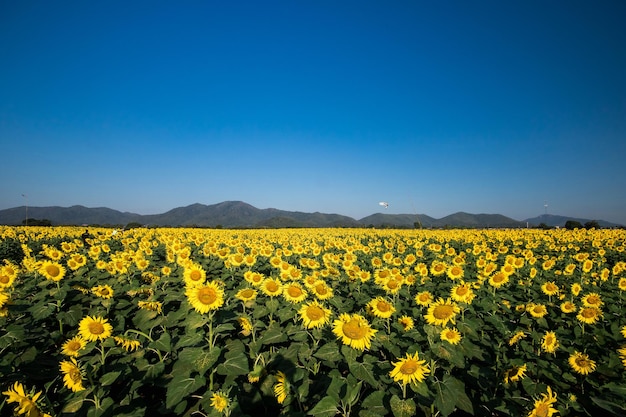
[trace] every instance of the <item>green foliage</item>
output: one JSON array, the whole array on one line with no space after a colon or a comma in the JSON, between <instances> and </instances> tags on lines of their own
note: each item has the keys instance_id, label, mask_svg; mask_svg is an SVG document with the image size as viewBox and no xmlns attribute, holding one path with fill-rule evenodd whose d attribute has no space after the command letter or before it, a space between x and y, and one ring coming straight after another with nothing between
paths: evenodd
<instances>
[{"instance_id":1,"label":"green foliage","mask_svg":"<svg viewBox=\"0 0 626 417\"><path fill-rule=\"evenodd\" d=\"M0 241L0 263L5 260L7 260L15 264L20 264L24 257L24 252L19 241L13 238L8 238Z\"/></svg>"}]
</instances>

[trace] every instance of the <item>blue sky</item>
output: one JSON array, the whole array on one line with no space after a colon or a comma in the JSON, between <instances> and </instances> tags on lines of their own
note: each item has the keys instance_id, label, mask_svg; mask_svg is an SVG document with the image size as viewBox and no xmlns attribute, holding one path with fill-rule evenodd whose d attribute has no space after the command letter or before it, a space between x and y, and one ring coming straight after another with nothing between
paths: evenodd
<instances>
[{"instance_id":1,"label":"blue sky","mask_svg":"<svg viewBox=\"0 0 626 417\"><path fill-rule=\"evenodd\" d=\"M625 1L440 1L357 1L130 1L85 2L81 1L0 1L0 209L22 206L70 206L105 207L149 215L194 203L211 204L237 199L261 208L344 214L358 219L377 212L425 214L439 219L455 212L498 213L520 220L542 214L547 201L548 213L626 223L626 24ZM384 200L391 204L385 211L377 203Z\"/></svg>"}]
</instances>

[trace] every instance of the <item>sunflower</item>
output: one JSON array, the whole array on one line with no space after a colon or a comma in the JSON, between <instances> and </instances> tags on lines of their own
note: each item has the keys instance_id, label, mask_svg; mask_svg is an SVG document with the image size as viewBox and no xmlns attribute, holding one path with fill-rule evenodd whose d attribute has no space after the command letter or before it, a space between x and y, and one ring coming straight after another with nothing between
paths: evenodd
<instances>
[{"instance_id":1,"label":"sunflower","mask_svg":"<svg viewBox=\"0 0 626 417\"><path fill-rule=\"evenodd\" d=\"M453 301L459 302L463 302L469 304L471 303L475 296L470 284L462 282L451 289L451 296Z\"/></svg>"},{"instance_id":2,"label":"sunflower","mask_svg":"<svg viewBox=\"0 0 626 417\"><path fill-rule=\"evenodd\" d=\"M314 301L307 304L303 305L299 311L299 315L303 321L304 326L308 329L315 328L320 328L326 324L330 321L331 310L324 307L316 301Z\"/></svg>"},{"instance_id":3,"label":"sunflower","mask_svg":"<svg viewBox=\"0 0 626 417\"><path fill-rule=\"evenodd\" d=\"M221 307L224 303L224 292L218 284L212 281L202 286L198 286L188 287L185 293L190 304L199 313L204 314Z\"/></svg>"},{"instance_id":4,"label":"sunflower","mask_svg":"<svg viewBox=\"0 0 626 417\"><path fill-rule=\"evenodd\" d=\"M403 328L404 331L406 332L414 328L414 320L410 317L406 315L404 315L398 319L398 321Z\"/></svg>"},{"instance_id":5,"label":"sunflower","mask_svg":"<svg viewBox=\"0 0 626 417\"><path fill-rule=\"evenodd\" d=\"M454 345L459 344L461 340L461 333L455 328L444 328L440 333L440 340L448 342Z\"/></svg>"},{"instance_id":6,"label":"sunflower","mask_svg":"<svg viewBox=\"0 0 626 417\"><path fill-rule=\"evenodd\" d=\"M515 366L506 370L504 374L504 383L507 384L510 382L516 382L522 379L526 376L525 374L527 370L527 366L528 365L524 364L519 366Z\"/></svg>"},{"instance_id":7,"label":"sunflower","mask_svg":"<svg viewBox=\"0 0 626 417\"><path fill-rule=\"evenodd\" d=\"M452 280L457 280L463 278L464 274L464 271L462 267L458 265L452 265L447 268L446 273L448 277Z\"/></svg>"},{"instance_id":8,"label":"sunflower","mask_svg":"<svg viewBox=\"0 0 626 417\"><path fill-rule=\"evenodd\" d=\"M558 294L559 290L559 287L555 283L551 281L546 281L541 287L542 292L548 296L552 296Z\"/></svg>"},{"instance_id":9,"label":"sunflower","mask_svg":"<svg viewBox=\"0 0 626 417\"><path fill-rule=\"evenodd\" d=\"M599 308L604 304L599 294L595 293L589 293L581 298L582 303L586 307L592 307Z\"/></svg>"},{"instance_id":10,"label":"sunflower","mask_svg":"<svg viewBox=\"0 0 626 417\"><path fill-rule=\"evenodd\" d=\"M529 303L526 308L526 311L529 312L532 317L536 318L540 318L544 317L547 313L547 309L545 305L541 304Z\"/></svg>"},{"instance_id":11,"label":"sunflower","mask_svg":"<svg viewBox=\"0 0 626 417\"><path fill-rule=\"evenodd\" d=\"M64 375L63 378L64 386L74 392L78 392L85 389L82 383L82 371L75 358L72 358L68 361L62 361L60 364L60 368Z\"/></svg>"},{"instance_id":12,"label":"sunflower","mask_svg":"<svg viewBox=\"0 0 626 417\"><path fill-rule=\"evenodd\" d=\"M536 399L534 403L534 407L528 415L528 417L550 417L559 411L551 406L556 403L556 393L553 393L550 387L548 385L547 389L547 393L541 394L541 398Z\"/></svg>"},{"instance_id":13,"label":"sunflower","mask_svg":"<svg viewBox=\"0 0 626 417\"><path fill-rule=\"evenodd\" d=\"M369 302L366 307L367 310L371 315L382 318L389 318L395 312L395 308L393 304L381 297L377 297Z\"/></svg>"},{"instance_id":14,"label":"sunflower","mask_svg":"<svg viewBox=\"0 0 626 417\"><path fill-rule=\"evenodd\" d=\"M620 331L623 337L626 338L626 326L623 326Z\"/></svg>"},{"instance_id":15,"label":"sunflower","mask_svg":"<svg viewBox=\"0 0 626 417\"><path fill-rule=\"evenodd\" d=\"M76 336L66 342L62 346L62 354L72 357L79 357L79 351L83 349L86 345L86 341L80 336Z\"/></svg>"},{"instance_id":16,"label":"sunflower","mask_svg":"<svg viewBox=\"0 0 626 417\"><path fill-rule=\"evenodd\" d=\"M499 288L509 282L509 276L503 272L501 271L496 273L489 277L488 283L493 287L495 288Z\"/></svg>"},{"instance_id":17,"label":"sunflower","mask_svg":"<svg viewBox=\"0 0 626 417\"><path fill-rule=\"evenodd\" d=\"M93 287L91 290L92 293L101 298L105 299L109 299L113 297L114 292L112 288L108 285L98 285L100 286Z\"/></svg>"},{"instance_id":18,"label":"sunflower","mask_svg":"<svg viewBox=\"0 0 626 417\"><path fill-rule=\"evenodd\" d=\"M275 396L279 404L283 404L288 394L290 386L286 376L282 371L278 371L276 378L277 381L273 388Z\"/></svg>"},{"instance_id":19,"label":"sunflower","mask_svg":"<svg viewBox=\"0 0 626 417\"><path fill-rule=\"evenodd\" d=\"M393 378L395 382L399 382L403 385L407 385L412 383L423 382L428 374L430 373L430 369L428 365L425 365L426 361L421 359L420 361L418 351L414 355L407 353L405 358L402 358L396 362L392 362L394 369L390 371L389 375Z\"/></svg>"},{"instance_id":20,"label":"sunflower","mask_svg":"<svg viewBox=\"0 0 626 417\"><path fill-rule=\"evenodd\" d=\"M377 331L377 330L371 328L367 320L362 316L358 314L352 314L342 313L338 319L334 321L332 331L338 338L342 340L342 343L356 349L363 350L371 347L371 340Z\"/></svg>"},{"instance_id":21,"label":"sunflower","mask_svg":"<svg viewBox=\"0 0 626 417\"><path fill-rule=\"evenodd\" d=\"M584 260L582 266L582 271L586 273L590 272L593 267L594 264L592 260L588 259Z\"/></svg>"},{"instance_id":22,"label":"sunflower","mask_svg":"<svg viewBox=\"0 0 626 417\"><path fill-rule=\"evenodd\" d=\"M254 328L253 324L250 321L247 317L242 316L237 319L238 322L242 330L239 332L244 336L249 336L252 332Z\"/></svg>"},{"instance_id":23,"label":"sunflower","mask_svg":"<svg viewBox=\"0 0 626 417\"><path fill-rule=\"evenodd\" d=\"M333 289L327 285L327 283L323 280L317 280L312 284L311 290L316 297L320 300L325 300L333 297Z\"/></svg>"},{"instance_id":24,"label":"sunflower","mask_svg":"<svg viewBox=\"0 0 626 417\"><path fill-rule=\"evenodd\" d=\"M624 367L626 368L626 345L618 349L617 352Z\"/></svg>"},{"instance_id":25,"label":"sunflower","mask_svg":"<svg viewBox=\"0 0 626 417\"><path fill-rule=\"evenodd\" d=\"M560 308L562 312L567 314L575 312L577 310L577 306L573 303L570 301L564 301L560 306Z\"/></svg>"},{"instance_id":26,"label":"sunflower","mask_svg":"<svg viewBox=\"0 0 626 417\"><path fill-rule=\"evenodd\" d=\"M138 303L138 307L142 309L151 311L155 311L160 314L161 312L162 314L162 303L157 301L139 301Z\"/></svg>"},{"instance_id":27,"label":"sunflower","mask_svg":"<svg viewBox=\"0 0 626 417\"><path fill-rule=\"evenodd\" d=\"M141 345L140 341L133 339L118 336L114 336L113 338L115 342L118 346L120 346L128 352L131 352L139 348Z\"/></svg>"},{"instance_id":28,"label":"sunflower","mask_svg":"<svg viewBox=\"0 0 626 417\"><path fill-rule=\"evenodd\" d=\"M82 338L87 341L94 341L103 340L111 336L112 330L112 325L108 323L108 320L101 317L91 316L87 316L80 321L79 326L79 333Z\"/></svg>"},{"instance_id":29,"label":"sunflower","mask_svg":"<svg viewBox=\"0 0 626 417\"><path fill-rule=\"evenodd\" d=\"M283 296L288 302L293 303L297 303L302 302L306 298L308 294L306 290L304 290L300 284L296 282L290 282L284 286L283 291Z\"/></svg>"},{"instance_id":30,"label":"sunflower","mask_svg":"<svg viewBox=\"0 0 626 417\"><path fill-rule=\"evenodd\" d=\"M267 278L262 281L261 288L264 294L272 297L280 295L282 292L282 283L278 279L272 278Z\"/></svg>"},{"instance_id":31,"label":"sunflower","mask_svg":"<svg viewBox=\"0 0 626 417\"><path fill-rule=\"evenodd\" d=\"M543 335L541 346L544 351L548 353L554 353L559 346L559 343L555 333L552 331L548 331Z\"/></svg>"},{"instance_id":32,"label":"sunflower","mask_svg":"<svg viewBox=\"0 0 626 417\"><path fill-rule=\"evenodd\" d=\"M11 403L16 402L20 407L14 411L16 415L23 414L27 416L41 416L41 415L49 417L49 415L41 413L37 405L37 400L41 397L42 391L37 392L34 394L26 394L23 385L16 381L7 391L2 392L3 395L7 396L6 402Z\"/></svg>"},{"instance_id":33,"label":"sunflower","mask_svg":"<svg viewBox=\"0 0 626 417\"><path fill-rule=\"evenodd\" d=\"M509 345L512 346L516 344L522 339L528 336L527 335L524 331L519 331L513 335L509 340Z\"/></svg>"},{"instance_id":34,"label":"sunflower","mask_svg":"<svg viewBox=\"0 0 626 417\"><path fill-rule=\"evenodd\" d=\"M183 275L185 284L188 287L198 286L202 286L206 279L206 273L202 267L194 263L189 263L184 269Z\"/></svg>"},{"instance_id":35,"label":"sunflower","mask_svg":"<svg viewBox=\"0 0 626 417\"><path fill-rule=\"evenodd\" d=\"M593 307L581 307L576 317L580 322L588 324L594 324L598 322L603 316L603 314L601 310L597 308Z\"/></svg>"},{"instance_id":36,"label":"sunflower","mask_svg":"<svg viewBox=\"0 0 626 417\"><path fill-rule=\"evenodd\" d=\"M445 327L448 322L455 323L455 317L460 311L460 309L456 303L452 302L449 298L444 301L441 297L435 302L428 307L427 313L424 317L429 325L440 325Z\"/></svg>"},{"instance_id":37,"label":"sunflower","mask_svg":"<svg viewBox=\"0 0 626 417\"><path fill-rule=\"evenodd\" d=\"M245 303L249 303L255 299L257 295L257 291L251 288L244 288L240 290L235 294L235 297Z\"/></svg>"},{"instance_id":38,"label":"sunflower","mask_svg":"<svg viewBox=\"0 0 626 417\"><path fill-rule=\"evenodd\" d=\"M571 285L571 292L574 296L578 296L582 289L582 287L579 283L575 283Z\"/></svg>"},{"instance_id":39,"label":"sunflower","mask_svg":"<svg viewBox=\"0 0 626 417\"><path fill-rule=\"evenodd\" d=\"M568 362L573 369L579 374L586 375L594 371L596 367L595 361L591 360L588 355L577 351L569 356Z\"/></svg>"},{"instance_id":40,"label":"sunflower","mask_svg":"<svg viewBox=\"0 0 626 417\"><path fill-rule=\"evenodd\" d=\"M228 396L221 391L213 393L210 399L210 405L218 412L223 412L227 409L230 404L230 400Z\"/></svg>"},{"instance_id":41,"label":"sunflower","mask_svg":"<svg viewBox=\"0 0 626 417\"><path fill-rule=\"evenodd\" d=\"M439 276L445 274L449 266L445 263L440 261L434 261L431 265L430 269L430 273L434 276Z\"/></svg>"},{"instance_id":42,"label":"sunflower","mask_svg":"<svg viewBox=\"0 0 626 417\"><path fill-rule=\"evenodd\" d=\"M56 262L47 261L44 261L39 269L39 273L49 280L57 282L61 280L65 275L66 270L62 265Z\"/></svg>"},{"instance_id":43,"label":"sunflower","mask_svg":"<svg viewBox=\"0 0 626 417\"><path fill-rule=\"evenodd\" d=\"M0 308L2 308L9 300L9 295L0 289Z\"/></svg>"},{"instance_id":44,"label":"sunflower","mask_svg":"<svg viewBox=\"0 0 626 417\"><path fill-rule=\"evenodd\" d=\"M414 297L415 301L418 305L426 307L430 305L433 302L434 298L432 294L428 291L424 291L419 293Z\"/></svg>"},{"instance_id":45,"label":"sunflower","mask_svg":"<svg viewBox=\"0 0 626 417\"><path fill-rule=\"evenodd\" d=\"M623 277L619 279L618 284L618 288L622 291L626 291L626 278Z\"/></svg>"}]
</instances>

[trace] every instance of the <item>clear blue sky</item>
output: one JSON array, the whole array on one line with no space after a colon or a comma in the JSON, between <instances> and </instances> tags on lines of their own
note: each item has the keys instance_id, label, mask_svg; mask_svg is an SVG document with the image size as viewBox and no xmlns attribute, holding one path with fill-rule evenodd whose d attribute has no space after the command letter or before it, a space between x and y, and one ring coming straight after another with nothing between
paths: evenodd
<instances>
[{"instance_id":1,"label":"clear blue sky","mask_svg":"<svg viewBox=\"0 0 626 417\"><path fill-rule=\"evenodd\" d=\"M149 215L195 203L210 204L239 199L260 208L344 214L358 219L383 210L378 201L389 201L388 213L418 213L440 218L458 211L501 214L520 220L542 214L547 201L548 213L626 223L626 2L622 1L245 1L0 1L0 209L22 206L70 206L105 207Z\"/></svg>"}]
</instances>

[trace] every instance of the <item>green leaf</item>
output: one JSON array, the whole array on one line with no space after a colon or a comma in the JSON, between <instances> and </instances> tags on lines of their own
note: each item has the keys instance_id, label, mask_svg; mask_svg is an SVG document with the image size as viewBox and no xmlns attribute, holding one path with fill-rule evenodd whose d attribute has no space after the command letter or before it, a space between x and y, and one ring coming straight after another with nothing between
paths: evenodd
<instances>
[{"instance_id":1,"label":"green leaf","mask_svg":"<svg viewBox=\"0 0 626 417\"><path fill-rule=\"evenodd\" d=\"M277 322L273 322L263 333L261 339L261 343L266 345L269 344L281 343L287 340L287 336L284 331Z\"/></svg>"},{"instance_id":2,"label":"green leaf","mask_svg":"<svg viewBox=\"0 0 626 417\"><path fill-rule=\"evenodd\" d=\"M216 363L219 358L222 351L219 347L214 347L213 349L207 350L197 347L195 348L184 348L179 354L179 361L190 364L192 369L198 372L203 373Z\"/></svg>"},{"instance_id":3,"label":"green leaf","mask_svg":"<svg viewBox=\"0 0 626 417\"><path fill-rule=\"evenodd\" d=\"M319 401L307 414L320 417L328 417L336 415L339 411L337 407L337 401L330 396L326 396Z\"/></svg>"},{"instance_id":4,"label":"green leaf","mask_svg":"<svg viewBox=\"0 0 626 417\"><path fill-rule=\"evenodd\" d=\"M170 409L173 408L185 398L206 384L206 380L202 375L197 375L192 378L174 378L167 384L166 401L166 407Z\"/></svg>"},{"instance_id":5,"label":"green leaf","mask_svg":"<svg viewBox=\"0 0 626 417\"><path fill-rule=\"evenodd\" d=\"M364 381L359 381L358 383L354 384L348 384L347 387L347 392L345 397L345 401L347 404L354 405L357 400L358 400L360 392L362 387L362 382Z\"/></svg>"},{"instance_id":6,"label":"green leaf","mask_svg":"<svg viewBox=\"0 0 626 417\"><path fill-rule=\"evenodd\" d=\"M348 364L350 372L357 380L361 380L366 382L376 389L379 385L378 379L377 381L372 370L372 365L362 363L355 361L349 361Z\"/></svg>"},{"instance_id":7,"label":"green leaf","mask_svg":"<svg viewBox=\"0 0 626 417\"><path fill-rule=\"evenodd\" d=\"M414 401L410 399L401 400L397 395L393 395L390 402L391 409L395 417L408 417L416 415L416 405Z\"/></svg>"},{"instance_id":8,"label":"green leaf","mask_svg":"<svg viewBox=\"0 0 626 417\"><path fill-rule=\"evenodd\" d=\"M164 332L160 337L159 339L149 344L149 347L151 347L157 350L164 352L171 352L171 337L169 333L168 332Z\"/></svg>"},{"instance_id":9,"label":"green leaf","mask_svg":"<svg viewBox=\"0 0 626 417\"><path fill-rule=\"evenodd\" d=\"M204 334L199 331L195 332L187 332L181 336L175 346L176 350L184 347L196 345L204 340Z\"/></svg>"},{"instance_id":10,"label":"green leaf","mask_svg":"<svg viewBox=\"0 0 626 417\"><path fill-rule=\"evenodd\" d=\"M220 363L216 369L217 373L221 375L225 375L234 376L247 374L250 370L248 357L245 353L245 348L242 342L238 340L234 340L227 344L227 351L225 354L225 360L221 363Z\"/></svg>"},{"instance_id":11,"label":"green leaf","mask_svg":"<svg viewBox=\"0 0 626 417\"><path fill-rule=\"evenodd\" d=\"M387 414L387 409L384 404L384 400L385 394L383 391L376 391L371 394L365 398L361 405L363 409L366 409L376 415L381 416Z\"/></svg>"},{"instance_id":12,"label":"green leaf","mask_svg":"<svg viewBox=\"0 0 626 417\"><path fill-rule=\"evenodd\" d=\"M100 379L100 385L105 386L110 385L115 382L121 373L121 371L115 371L104 374Z\"/></svg>"},{"instance_id":13,"label":"green leaf","mask_svg":"<svg viewBox=\"0 0 626 417\"><path fill-rule=\"evenodd\" d=\"M32 316L35 320L41 320L46 318L52 315L52 314L56 309L56 305L50 303L40 302L29 308L28 311L31 312Z\"/></svg>"},{"instance_id":14,"label":"green leaf","mask_svg":"<svg viewBox=\"0 0 626 417\"><path fill-rule=\"evenodd\" d=\"M471 401L467 395L465 391L465 386L462 381L459 380L450 375L445 375L443 381L447 392L450 396L451 399L454 399L455 405L460 409L470 414L474 414L473 406Z\"/></svg>"},{"instance_id":15,"label":"green leaf","mask_svg":"<svg viewBox=\"0 0 626 417\"><path fill-rule=\"evenodd\" d=\"M624 415L624 411L626 411L626 407L600 398L595 397L591 397L591 399L596 405L605 410L609 411L615 415Z\"/></svg>"},{"instance_id":16,"label":"green leaf","mask_svg":"<svg viewBox=\"0 0 626 417\"><path fill-rule=\"evenodd\" d=\"M61 411L63 413L68 413L72 414L78 412L81 408L83 404L84 400L84 396L82 394L81 396L73 398L72 398L66 403Z\"/></svg>"},{"instance_id":17,"label":"green leaf","mask_svg":"<svg viewBox=\"0 0 626 417\"><path fill-rule=\"evenodd\" d=\"M323 345L315 352L313 356L319 359L332 362L336 362L341 360L342 356L340 352L336 343L330 342Z\"/></svg>"}]
</instances>

